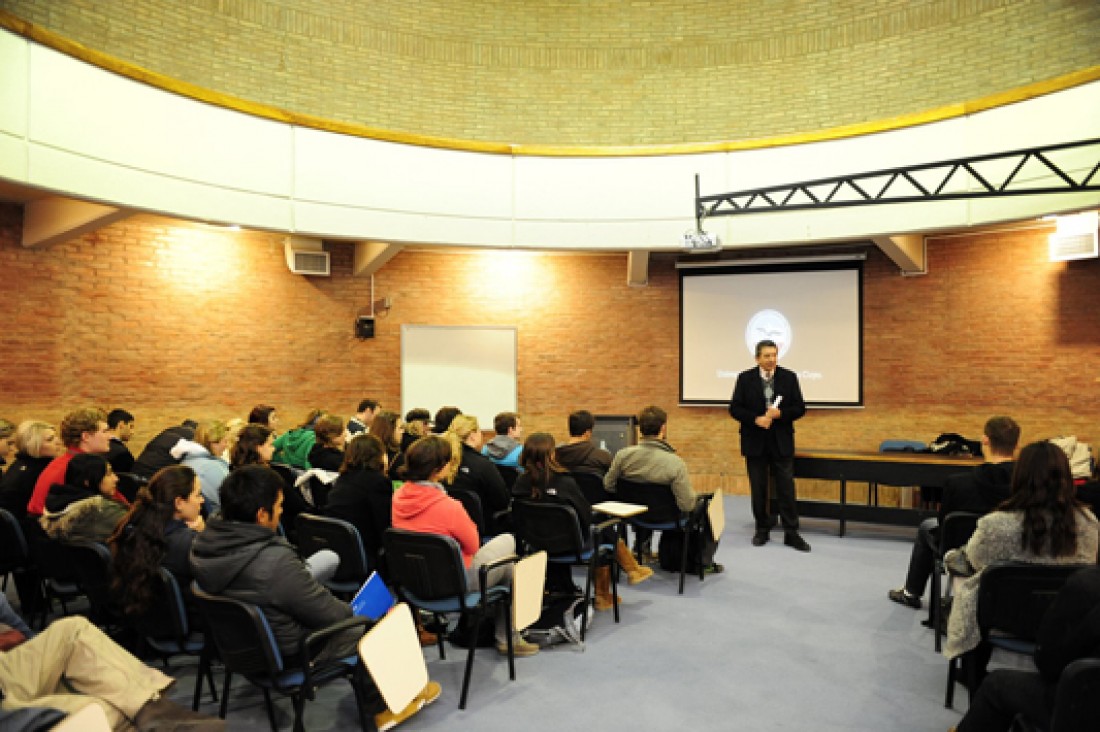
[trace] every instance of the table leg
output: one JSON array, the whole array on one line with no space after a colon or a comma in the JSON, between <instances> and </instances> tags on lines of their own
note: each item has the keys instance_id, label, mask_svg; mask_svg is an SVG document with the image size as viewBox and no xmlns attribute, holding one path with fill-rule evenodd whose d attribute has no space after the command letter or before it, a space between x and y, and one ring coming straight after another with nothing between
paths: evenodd
<instances>
[{"instance_id":1,"label":"table leg","mask_svg":"<svg viewBox=\"0 0 1100 732\"><path fill-rule=\"evenodd\" d=\"M842 537L845 535L846 527L845 506L846 508L846 479L841 476L840 483L840 507L839 511L840 515L839 522L839 536Z\"/></svg>"}]
</instances>

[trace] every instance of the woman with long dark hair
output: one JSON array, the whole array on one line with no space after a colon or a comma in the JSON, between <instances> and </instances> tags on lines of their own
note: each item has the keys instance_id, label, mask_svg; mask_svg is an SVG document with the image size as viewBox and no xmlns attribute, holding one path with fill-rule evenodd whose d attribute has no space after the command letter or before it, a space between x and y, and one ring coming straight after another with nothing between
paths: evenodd
<instances>
[{"instance_id":1,"label":"woman with long dark hair","mask_svg":"<svg viewBox=\"0 0 1100 732\"><path fill-rule=\"evenodd\" d=\"M554 437L548 433L539 432L529 435L524 444L520 457L520 465L524 471L517 479L513 490L516 495L526 496L533 500L562 503L572 506L578 518L583 536L587 537L592 521L592 507L570 474L556 459ZM653 573L652 569L640 565L621 539L617 538L613 530L608 530L608 536L601 537L601 541L616 544L616 557L627 574L629 583L636 584L648 579ZM600 611L612 609L615 599L611 596L610 581L610 565L597 566L595 581L595 608Z\"/></svg>"},{"instance_id":2,"label":"woman with long dark hair","mask_svg":"<svg viewBox=\"0 0 1100 732\"><path fill-rule=\"evenodd\" d=\"M55 484L47 494L44 513L40 519L40 524L50 538L69 543L89 541L102 542L113 533L120 519L126 514L128 503L117 492L118 478L103 455L94 453L80 453L73 456L66 469L64 484Z\"/></svg>"},{"instance_id":3,"label":"woman with long dark hair","mask_svg":"<svg viewBox=\"0 0 1100 732\"><path fill-rule=\"evenodd\" d=\"M393 479L398 479L400 470L404 462L402 447L405 427L399 415L393 411L385 410L379 412L371 422L369 432L377 437L385 447L388 463L387 474Z\"/></svg>"},{"instance_id":4,"label":"woman with long dark hair","mask_svg":"<svg viewBox=\"0 0 1100 732\"><path fill-rule=\"evenodd\" d=\"M359 433L348 442L339 476L328 495L328 499L324 511L324 515L349 521L359 532L366 551L373 563L379 559L382 542L382 533L391 526L391 510L393 491L392 481L386 476L386 452L383 443L372 433Z\"/></svg>"},{"instance_id":5,"label":"woman with long dark hair","mask_svg":"<svg viewBox=\"0 0 1100 732\"><path fill-rule=\"evenodd\" d=\"M953 658L979 647L980 638L976 616L977 597L981 571L991 563L999 561L1019 561L1047 564L1096 563L1098 547L1098 523L1091 511L1076 499L1070 467L1064 452L1054 444L1046 441L1029 444L1021 450L1013 475L1010 497L992 512L979 519L976 530L965 547L947 553L944 564L957 576L965 577L956 593L949 619L947 642L943 654ZM983 646L978 653L979 677L984 671L991 650Z\"/></svg>"},{"instance_id":6,"label":"woman with long dark hair","mask_svg":"<svg viewBox=\"0 0 1100 732\"><path fill-rule=\"evenodd\" d=\"M201 512L204 501L201 484L194 470L183 465L164 468L157 472L148 484L140 489L130 510L108 541L113 557L113 576L111 589L125 614L138 615L147 610L153 599L152 588L156 586L154 578L162 565L174 575L185 596L189 593L191 581L189 554L196 533L205 527Z\"/></svg>"},{"instance_id":7,"label":"woman with long dark hair","mask_svg":"<svg viewBox=\"0 0 1100 732\"><path fill-rule=\"evenodd\" d=\"M266 465L270 463L274 452L274 433L270 428L260 425L250 423L240 430L230 452L230 465L233 469L252 464L261 464Z\"/></svg>"}]
</instances>

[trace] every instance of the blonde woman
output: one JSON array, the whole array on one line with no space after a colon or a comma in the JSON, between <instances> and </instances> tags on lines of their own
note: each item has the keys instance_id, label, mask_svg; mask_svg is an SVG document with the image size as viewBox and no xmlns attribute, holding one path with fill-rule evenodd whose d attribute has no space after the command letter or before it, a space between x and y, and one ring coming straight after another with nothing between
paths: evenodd
<instances>
[{"instance_id":1,"label":"blonde woman","mask_svg":"<svg viewBox=\"0 0 1100 732\"><path fill-rule=\"evenodd\" d=\"M454 418L447 431L453 434L461 444L460 462L451 482L452 487L468 490L479 496L486 524L486 532L490 535L495 535L504 529L493 519L496 514L509 508L510 502L510 494L502 476L492 461L480 453L483 442L483 435L475 416L460 414Z\"/></svg>"},{"instance_id":2,"label":"blonde woman","mask_svg":"<svg viewBox=\"0 0 1100 732\"><path fill-rule=\"evenodd\" d=\"M216 515L220 510L220 500L217 492L229 472L229 463L222 457L226 450L229 438L229 429L225 422L217 420L199 423L195 430L195 437L190 449L182 460L182 464L192 469L198 478L202 496L205 502L207 515Z\"/></svg>"}]
</instances>

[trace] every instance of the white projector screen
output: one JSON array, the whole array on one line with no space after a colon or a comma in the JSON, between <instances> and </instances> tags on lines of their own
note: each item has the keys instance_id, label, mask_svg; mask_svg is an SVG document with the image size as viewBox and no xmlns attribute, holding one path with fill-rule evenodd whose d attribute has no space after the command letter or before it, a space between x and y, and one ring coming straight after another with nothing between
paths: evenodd
<instances>
[{"instance_id":1,"label":"white projector screen","mask_svg":"<svg viewBox=\"0 0 1100 732\"><path fill-rule=\"evenodd\" d=\"M682 268L680 272L681 298L681 405L723 405L729 402L738 373L755 365L754 346L759 340L770 339L779 345L779 364L798 373L806 404L814 406L862 406L862 262L848 261L792 265Z\"/></svg>"},{"instance_id":2,"label":"white projector screen","mask_svg":"<svg viewBox=\"0 0 1100 732\"><path fill-rule=\"evenodd\" d=\"M442 406L455 405L466 414L478 417L479 425L491 427L493 418L497 413L517 410L517 328L507 327L402 325L401 350L401 392L402 414L414 407L423 407L433 413Z\"/></svg>"}]
</instances>

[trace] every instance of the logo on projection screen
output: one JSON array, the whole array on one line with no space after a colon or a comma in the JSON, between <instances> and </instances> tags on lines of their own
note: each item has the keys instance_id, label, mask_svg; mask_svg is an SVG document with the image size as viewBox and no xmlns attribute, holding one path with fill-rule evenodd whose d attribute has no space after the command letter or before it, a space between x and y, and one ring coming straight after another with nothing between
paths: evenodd
<instances>
[{"instance_id":1,"label":"logo on projection screen","mask_svg":"<svg viewBox=\"0 0 1100 732\"><path fill-rule=\"evenodd\" d=\"M778 355L781 359L788 350L792 341L792 330L789 322L783 314L773 309L764 309L754 314L749 320L745 330L745 341L749 352L755 356L756 344L762 340L770 340L776 342L778 349Z\"/></svg>"}]
</instances>

